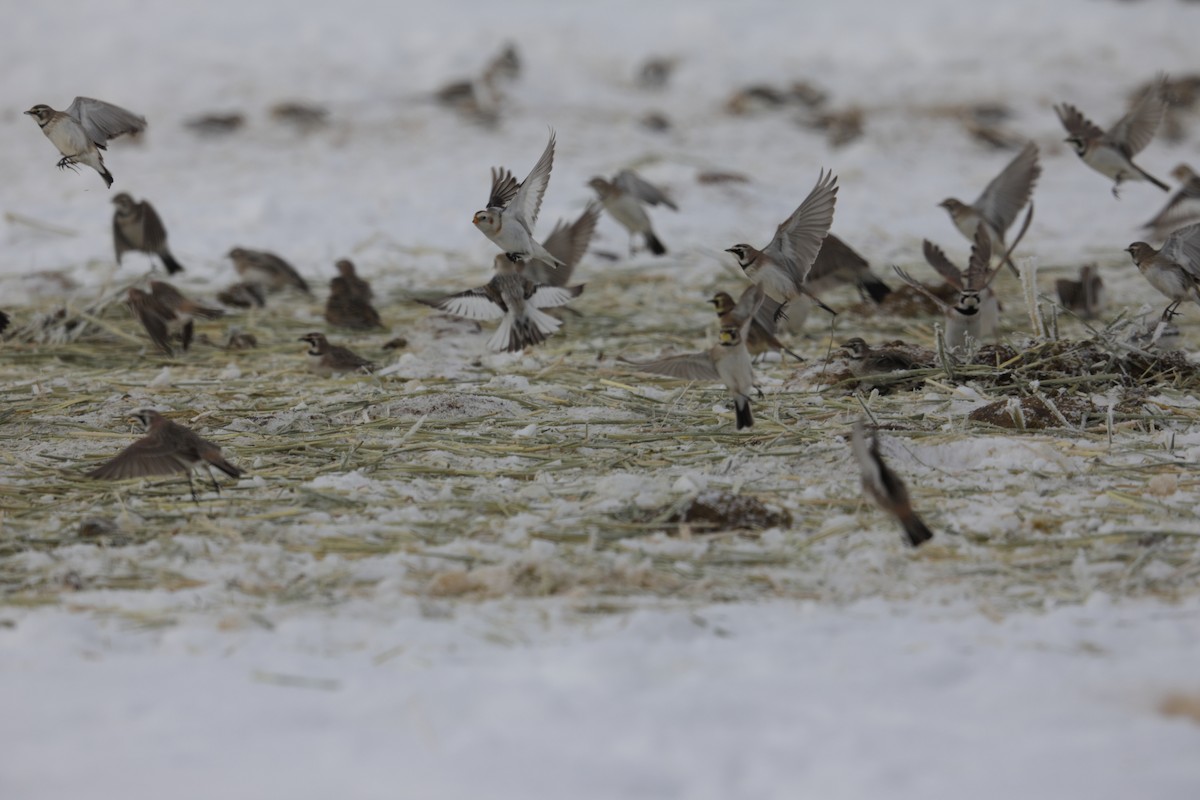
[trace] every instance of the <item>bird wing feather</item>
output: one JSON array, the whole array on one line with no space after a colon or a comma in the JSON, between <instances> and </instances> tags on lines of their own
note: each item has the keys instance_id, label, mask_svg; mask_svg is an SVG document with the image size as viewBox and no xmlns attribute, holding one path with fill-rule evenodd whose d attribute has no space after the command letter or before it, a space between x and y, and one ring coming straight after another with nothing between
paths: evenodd
<instances>
[{"instance_id":1,"label":"bird wing feather","mask_svg":"<svg viewBox=\"0 0 1200 800\"><path fill-rule=\"evenodd\" d=\"M1011 226L1021 209L1026 203L1041 172L1036 144L1030 142L987 186L974 205L975 209L1002 234Z\"/></svg>"},{"instance_id":2,"label":"bird wing feather","mask_svg":"<svg viewBox=\"0 0 1200 800\"><path fill-rule=\"evenodd\" d=\"M109 140L124 134L138 133L145 129L147 124L144 118L118 106L91 98L77 96L66 111L68 115L78 120L89 138L97 145L103 145Z\"/></svg>"}]
</instances>

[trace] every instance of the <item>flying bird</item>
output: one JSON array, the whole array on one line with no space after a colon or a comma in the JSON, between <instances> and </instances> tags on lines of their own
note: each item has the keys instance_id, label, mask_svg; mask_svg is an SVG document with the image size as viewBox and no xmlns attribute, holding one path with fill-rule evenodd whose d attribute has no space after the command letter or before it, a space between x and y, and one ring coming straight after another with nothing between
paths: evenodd
<instances>
[{"instance_id":1,"label":"flying bird","mask_svg":"<svg viewBox=\"0 0 1200 800\"><path fill-rule=\"evenodd\" d=\"M63 156L56 165L61 169L71 167L77 164L83 164L96 170L106 183L106 188L112 185L113 177L104 164L102 153L108 141L121 135L141 133L147 125L144 118L113 104L85 97L76 97L66 111L57 111L45 104L37 104L23 113L34 117L43 132Z\"/></svg>"}]
</instances>

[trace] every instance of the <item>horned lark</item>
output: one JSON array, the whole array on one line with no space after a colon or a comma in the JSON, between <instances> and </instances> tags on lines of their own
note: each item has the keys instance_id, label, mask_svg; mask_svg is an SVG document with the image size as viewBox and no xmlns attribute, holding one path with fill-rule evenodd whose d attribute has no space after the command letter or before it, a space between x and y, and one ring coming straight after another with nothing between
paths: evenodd
<instances>
[{"instance_id":1,"label":"horned lark","mask_svg":"<svg viewBox=\"0 0 1200 800\"><path fill-rule=\"evenodd\" d=\"M113 220L113 233L116 258L119 265L125 252L132 251L158 255L169 275L184 271L184 267L172 256L167 244L167 234L159 216L148 201L135 202L129 194L121 192L111 200L116 207Z\"/></svg>"},{"instance_id":2,"label":"horned lark","mask_svg":"<svg viewBox=\"0 0 1200 800\"><path fill-rule=\"evenodd\" d=\"M892 292L891 288L870 270L869 264L863 257L836 235L829 233L822 243L819 251L806 280L807 287L814 293L819 293L842 283L855 285L861 293L875 303L879 303Z\"/></svg>"},{"instance_id":3,"label":"horned lark","mask_svg":"<svg viewBox=\"0 0 1200 800\"><path fill-rule=\"evenodd\" d=\"M1090 264L1080 267L1079 280L1065 279L1058 279L1055 284L1059 301L1064 308L1077 312L1080 316L1090 319L1100 313L1107 305L1103 282L1094 264Z\"/></svg>"},{"instance_id":4,"label":"horned lark","mask_svg":"<svg viewBox=\"0 0 1200 800\"><path fill-rule=\"evenodd\" d=\"M954 305L948 305L898 267L893 267L901 278L930 299L942 310L946 321L945 337L947 346L957 349L966 346L968 337L978 342L995 335L999 312L999 302L989 285L996 272L989 270L991 251L991 239L984 226L980 225L976 234L967 269L962 271L951 263L942 250L928 240L924 240L924 254L927 261L945 281L960 292Z\"/></svg>"},{"instance_id":5,"label":"horned lark","mask_svg":"<svg viewBox=\"0 0 1200 800\"><path fill-rule=\"evenodd\" d=\"M1005 251L1005 234L1028 201L1041 170L1038 160L1038 147L1031 142L990 182L976 201L969 206L954 198L949 198L940 203L940 207L945 208L959 231L969 240L973 240L977 228L982 224L991 238L991 252L998 255ZM1007 264L1016 276L1017 269L1010 259Z\"/></svg>"},{"instance_id":6,"label":"horned lark","mask_svg":"<svg viewBox=\"0 0 1200 800\"><path fill-rule=\"evenodd\" d=\"M474 214L473 224L514 261L536 258L561 267L561 261L549 252L533 238L533 231L552 170L556 135L551 131L548 143L542 155L526 179L518 184L510 171L502 168L492 168L492 188L487 208Z\"/></svg>"},{"instance_id":7,"label":"horned lark","mask_svg":"<svg viewBox=\"0 0 1200 800\"><path fill-rule=\"evenodd\" d=\"M227 306L240 308L265 307L265 293L263 288L259 283L238 282L231 285L217 294L218 301Z\"/></svg>"},{"instance_id":8,"label":"horned lark","mask_svg":"<svg viewBox=\"0 0 1200 800\"><path fill-rule=\"evenodd\" d=\"M920 358L916 352L893 347L873 348L860 337L853 337L840 345L847 354L850 370L864 388L879 388L882 392L900 383L913 383L915 382L886 378L889 373L919 369L928 365L932 360L932 354Z\"/></svg>"},{"instance_id":9,"label":"horned lark","mask_svg":"<svg viewBox=\"0 0 1200 800\"><path fill-rule=\"evenodd\" d=\"M335 265L340 275L332 279L330 285L330 293L326 303L325 316L327 322L336 327L363 330L383 327L379 314L371 303L373 293L369 283L357 276L353 263L346 259L340 259Z\"/></svg>"},{"instance_id":10,"label":"horned lark","mask_svg":"<svg viewBox=\"0 0 1200 800\"><path fill-rule=\"evenodd\" d=\"M151 281L149 294L133 287L128 292L128 304L156 345L168 355L173 354L169 341L171 336L178 336L184 351L188 350L193 339L195 317L210 319L224 315L222 310L201 305L187 298L173 286L165 282Z\"/></svg>"},{"instance_id":11,"label":"horned lark","mask_svg":"<svg viewBox=\"0 0 1200 800\"><path fill-rule=\"evenodd\" d=\"M184 473L187 477L193 500L197 498L191 478L192 472L198 467L206 468L215 490L220 491L210 469L215 468L235 479L244 474L241 469L231 464L223 457L219 446L202 438L190 429L164 418L156 410L143 409L131 415L144 426L146 434L109 461L87 473L90 478L104 480L118 480Z\"/></svg>"},{"instance_id":12,"label":"horned lark","mask_svg":"<svg viewBox=\"0 0 1200 800\"><path fill-rule=\"evenodd\" d=\"M778 353L786 353L801 362L805 359L787 348L775 335L776 325L773 315L775 310L774 301L764 300L752 320L745 339L746 347L752 358L756 358L769 350ZM723 317L735 309L736 303L728 293L722 291L716 293L710 302L714 305L717 315ZM769 309L767 303L772 303Z\"/></svg>"},{"instance_id":13,"label":"horned lark","mask_svg":"<svg viewBox=\"0 0 1200 800\"><path fill-rule=\"evenodd\" d=\"M581 294L585 286L561 287L536 284L522 274L520 266L515 266L502 255L498 255L495 260L496 273L486 285L435 300L418 301L452 315L474 320L503 320L486 344L494 351L518 352L529 346L540 344L561 327L561 322L540 309L562 306Z\"/></svg>"},{"instance_id":14,"label":"horned lark","mask_svg":"<svg viewBox=\"0 0 1200 800\"><path fill-rule=\"evenodd\" d=\"M312 332L298 339L311 345L307 353L309 370L320 376L328 378L337 373L362 372L372 372L376 365L372 362L362 358L347 348L330 344L322 333Z\"/></svg>"},{"instance_id":15,"label":"horned lark","mask_svg":"<svg viewBox=\"0 0 1200 800\"><path fill-rule=\"evenodd\" d=\"M57 111L44 104L37 104L24 113L33 116L42 130L63 156L56 165L61 169L81 163L94 168L105 181L107 187L111 187L114 178L105 166L101 152L109 140L124 134L137 134L146 128L146 119L115 105L85 97L76 97L66 111Z\"/></svg>"},{"instance_id":16,"label":"horned lark","mask_svg":"<svg viewBox=\"0 0 1200 800\"><path fill-rule=\"evenodd\" d=\"M289 263L273 253L265 251L249 250L238 247L232 249L228 254L240 276L248 282L260 284L266 290L272 292L291 287L311 296L311 291L307 283Z\"/></svg>"},{"instance_id":17,"label":"horned lark","mask_svg":"<svg viewBox=\"0 0 1200 800\"><path fill-rule=\"evenodd\" d=\"M590 203L573 223L559 222L543 243L544 248L562 262L562 266L557 268L542 260L535 258L524 263L523 275L535 283L550 286L566 286L579 262L585 253L591 241L600 213L600 204Z\"/></svg>"},{"instance_id":18,"label":"horned lark","mask_svg":"<svg viewBox=\"0 0 1200 800\"><path fill-rule=\"evenodd\" d=\"M1157 231L1170 227L1175 227L1200 215L1200 177L1187 164L1180 164L1170 173L1181 185L1155 217L1142 227Z\"/></svg>"},{"instance_id":19,"label":"horned lark","mask_svg":"<svg viewBox=\"0 0 1200 800\"><path fill-rule=\"evenodd\" d=\"M1161 249L1157 250L1145 242L1134 242L1126 249L1138 268L1155 289L1173 301L1164 312L1165 317L1171 317L1183 300L1191 300L1200 305L1200 222L1177 230L1167 237Z\"/></svg>"},{"instance_id":20,"label":"horned lark","mask_svg":"<svg viewBox=\"0 0 1200 800\"><path fill-rule=\"evenodd\" d=\"M588 184L595 191L608 214L627 229L630 235L630 254L634 253L634 238L639 234L643 235L647 248L655 255L662 255L667 252L665 247L653 232L650 220L642 204L655 206L660 204L677 211L678 207L662 190L646 181L631 170L621 170L611 181L599 176L593 177Z\"/></svg>"},{"instance_id":21,"label":"horned lark","mask_svg":"<svg viewBox=\"0 0 1200 800\"><path fill-rule=\"evenodd\" d=\"M736 256L741 267L754 283L761 285L766 295L782 304L808 292L804 284L832 223L837 191L836 176L822 171L816 184L807 197L787 219L779 225L775 237L761 250L744 243L736 244L726 250Z\"/></svg>"},{"instance_id":22,"label":"horned lark","mask_svg":"<svg viewBox=\"0 0 1200 800\"><path fill-rule=\"evenodd\" d=\"M752 364L746 342L749 328L765 296L761 286L757 285L746 289L732 310L722 315L719 342L706 352L672 356L651 362L627 362L642 372L653 373L690 381L723 381L734 401L737 430L752 427L754 423L749 394L754 389Z\"/></svg>"},{"instance_id":23,"label":"horned lark","mask_svg":"<svg viewBox=\"0 0 1200 800\"><path fill-rule=\"evenodd\" d=\"M1124 181L1149 181L1166 192L1170 188L1137 165L1131 160L1151 142L1163 117L1165 106L1163 91L1165 76L1160 75L1155 84L1145 92L1132 109L1119 120L1106 132L1090 121L1075 106L1065 103L1054 108L1069 136L1064 140L1070 143L1084 163L1096 171L1114 180L1113 195L1119 197L1119 186Z\"/></svg>"},{"instance_id":24,"label":"horned lark","mask_svg":"<svg viewBox=\"0 0 1200 800\"><path fill-rule=\"evenodd\" d=\"M880 508L898 519L903 527L907 543L913 548L931 539L933 534L912 508L905 484L900 478L882 459L877 433L866 434L864 422L860 419L855 422L852 434L852 451L859 466L863 490Z\"/></svg>"}]
</instances>

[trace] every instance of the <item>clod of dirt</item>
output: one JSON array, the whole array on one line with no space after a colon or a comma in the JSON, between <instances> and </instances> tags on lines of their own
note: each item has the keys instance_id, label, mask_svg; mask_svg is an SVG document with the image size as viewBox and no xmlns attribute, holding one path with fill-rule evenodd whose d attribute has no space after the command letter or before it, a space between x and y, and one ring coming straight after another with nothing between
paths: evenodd
<instances>
[{"instance_id":1,"label":"clod of dirt","mask_svg":"<svg viewBox=\"0 0 1200 800\"><path fill-rule=\"evenodd\" d=\"M678 512L668 517L667 522L674 524L685 523L691 526L694 532L713 532L742 529L759 530L776 527L790 527L792 520L790 513L783 509L777 510L771 509L755 497L748 495L737 495L722 491L707 491L699 494Z\"/></svg>"}]
</instances>

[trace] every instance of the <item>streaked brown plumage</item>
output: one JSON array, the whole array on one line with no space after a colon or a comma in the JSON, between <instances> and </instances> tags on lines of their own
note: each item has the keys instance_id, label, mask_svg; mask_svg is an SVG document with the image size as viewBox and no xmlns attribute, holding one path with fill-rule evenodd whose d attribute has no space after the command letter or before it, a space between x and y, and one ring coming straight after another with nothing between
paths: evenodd
<instances>
[{"instance_id":1,"label":"streaked brown plumage","mask_svg":"<svg viewBox=\"0 0 1200 800\"><path fill-rule=\"evenodd\" d=\"M265 291L260 283L238 282L229 286L216 295L218 301L224 305L239 308L265 307Z\"/></svg>"},{"instance_id":2,"label":"streaked brown plumage","mask_svg":"<svg viewBox=\"0 0 1200 800\"><path fill-rule=\"evenodd\" d=\"M647 248L655 255L664 255L667 251L652 229L650 218L642 205L663 205L677 211L677 206L667 194L632 171L627 169L617 173L611 181L601 176L591 178L588 185L595 191L609 216L626 228L630 235L630 253L634 252L634 237L639 234L643 235Z\"/></svg>"},{"instance_id":3,"label":"streaked brown plumage","mask_svg":"<svg viewBox=\"0 0 1200 800\"><path fill-rule=\"evenodd\" d=\"M235 247L228 254L240 276L247 282L259 284L269 292L279 291L289 287L295 288L306 294L311 295L311 291L307 283L299 274L292 265L273 253Z\"/></svg>"},{"instance_id":4,"label":"streaked brown plumage","mask_svg":"<svg viewBox=\"0 0 1200 800\"><path fill-rule=\"evenodd\" d=\"M1103 283L1094 264L1081 266L1078 280L1064 278L1056 280L1056 291L1060 302L1064 308L1077 312L1084 318L1092 318L1105 308L1106 302Z\"/></svg>"},{"instance_id":5,"label":"streaked brown plumage","mask_svg":"<svg viewBox=\"0 0 1200 800\"><path fill-rule=\"evenodd\" d=\"M330 281L330 293L326 303L325 320L335 327L359 330L366 330L383 327L380 315L371 303L373 292L368 282L358 277L353 263L347 259L340 259L335 265L340 274Z\"/></svg>"},{"instance_id":6,"label":"streaked brown plumage","mask_svg":"<svg viewBox=\"0 0 1200 800\"><path fill-rule=\"evenodd\" d=\"M933 538L933 534L912 508L904 481L882 460L877 433L867 434L863 420L859 419L854 425L851 444L853 453L859 466L863 492L874 501L878 507L895 517L904 529L906 542L914 548Z\"/></svg>"},{"instance_id":7,"label":"streaked brown plumage","mask_svg":"<svg viewBox=\"0 0 1200 800\"><path fill-rule=\"evenodd\" d=\"M104 480L118 480L183 473L187 476L193 499L197 497L190 475L197 467L216 468L232 478L239 478L244 472L222 457L220 446L202 438L188 428L166 419L155 410L143 409L132 415L145 427L146 435L129 446L115 457L87 473L90 478ZM219 492L219 486L213 478L213 487ZM208 474L212 480L211 468Z\"/></svg>"},{"instance_id":8,"label":"streaked brown plumage","mask_svg":"<svg viewBox=\"0 0 1200 800\"><path fill-rule=\"evenodd\" d=\"M347 348L330 344L322 333L312 332L298 339L309 344L308 359L309 370L323 377L330 377L336 373L365 372L371 372L377 367L374 363L359 356Z\"/></svg>"},{"instance_id":9,"label":"streaked brown plumage","mask_svg":"<svg viewBox=\"0 0 1200 800\"><path fill-rule=\"evenodd\" d=\"M867 389L876 388L885 393L893 387L910 388L922 383L919 379L888 379L890 373L907 371L920 368L932 363L933 355L892 347L874 348L860 337L853 337L840 345L847 353L850 371L859 381L859 385Z\"/></svg>"},{"instance_id":10,"label":"streaked brown plumage","mask_svg":"<svg viewBox=\"0 0 1200 800\"><path fill-rule=\"evenodd\" d=\"M124 253L130 251L140 252L159 256L169 276L184 271L184 267L171 254L167 242L167 234L160 218L148 201L135 202L129 194L122 192L115 196L112 201L117 208L113 218L113 234L116 259L119 265Z\"/></svg>"},{"instance_id":11,"label":"streaked brown plumage","mask_svg":"<svg viewBox=\"0 0 1200 800\"><path fill-rule=\"evenodd\" d=\"M768 351L788 354L800 362L805 359L788 348L775 336L776 324L773 316L776 309L773 301L763 301L752 320L746 338L746 347L752 359ZM710 301L714 305L716 312L719 316L727 315L735 309L736 301L727 293L722 291L716 293ZM772 303L768 308L767 302Z\"/></svg>"},{"instance_id":12,"label":"streaked brown plumage","mask_svg":"<svg viewBox=\"0 0 1200 800\"><path fill-rule=\"evenodd\" d=\"M185 351L190 344L190 329L186 334L183 323L172 309L166 306L161 300L142 290L135 287L128 290L127 297L127 305L142 325L146 332L157 347L168 356L174 355L169 338L176 333L182 338L187 335L187 343L182 347Z\"/></svg>"},{"instance_id":13,"label":"streaked brown plumage","mask_svg":"<svg viewBox=\"0 0 1200 800\"><path fill-rule=\"evenodd\" d=\"M544 241L543 246L550 254L564 262L557 268L545 261L535 258L525 261L523 275L536 284L565 288L571 277L574 269L585 254L593 236L601 211L600 203L590 203L572 224L561 220Z\"/></svg>"}]
</instances>

